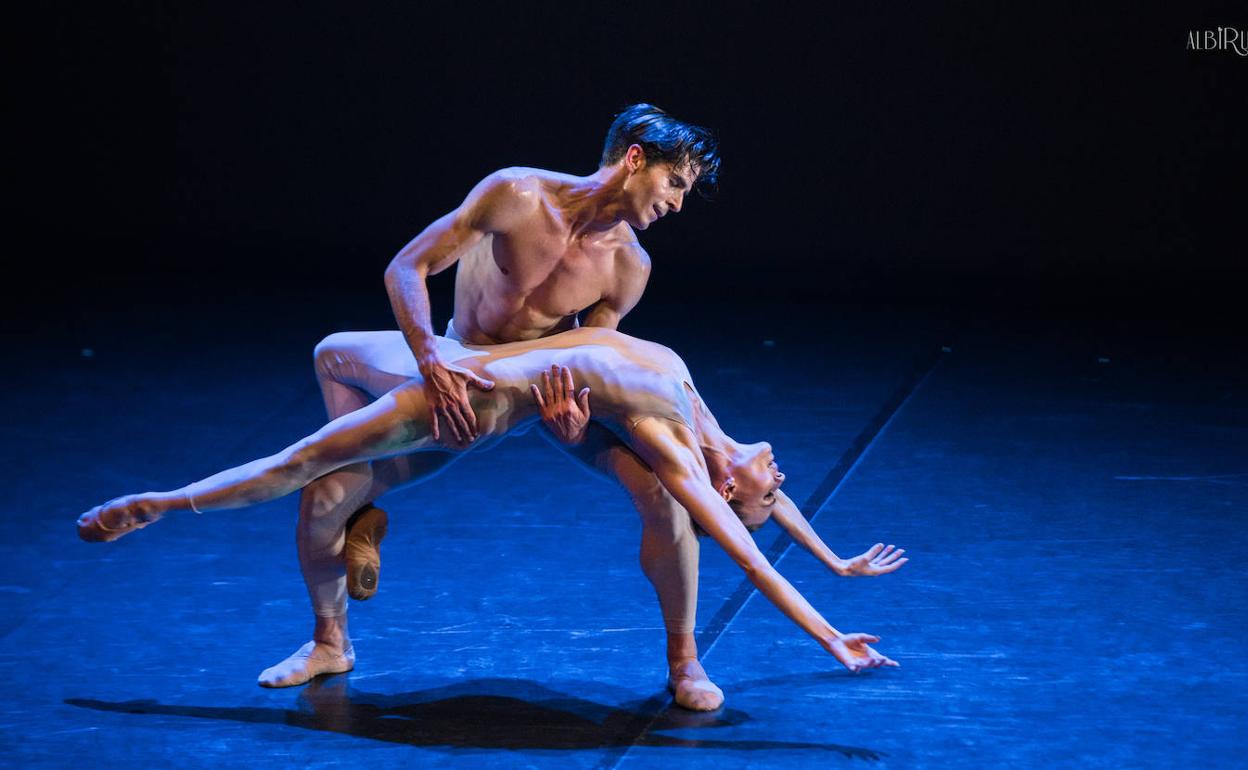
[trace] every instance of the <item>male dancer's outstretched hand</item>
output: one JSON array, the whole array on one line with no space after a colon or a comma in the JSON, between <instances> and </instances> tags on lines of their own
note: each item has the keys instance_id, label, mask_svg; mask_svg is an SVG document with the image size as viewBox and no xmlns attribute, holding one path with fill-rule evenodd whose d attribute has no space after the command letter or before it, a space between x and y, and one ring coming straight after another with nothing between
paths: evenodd
<instances>
[{"instance_id":1,"label":"male dancer's outstretched hand","mask_svg":"<svg viewBox=\"0 0 1248 770\"><path fill-rule=\"evenodd\" d=\"M589 398L590 388L586 386L574 397L574 386L570 370L566 367L552 365L550 372L543 372L544 392L535 384L530 385L531 392L538 405L543 422L560 441L567 445L577 445L583 441L590 418Z\"/></svg>"},{"instance_id":2,"label":"male dancer's outstretched hand","mask_svg":"<svg viewBox=\"0 0 1248 770\"><path fill-rule=\"evenodd\" d=\"M895 571L907 562L909 558L900 558L906 549L894 549L894 545L885 546L881 543L877 543L865 552L855 557L842 560L841 568L836 571L843 576L876 576L885 574Z\"/></svg>"},{"instance_id":3,"label":"male dancer's outstretched hand","mask_svg":"<svg viewBox=\"0 0 1248 770\"><path fill-rule=\"evenodd\" d=\"M460 445L466 445L478 437L478 428L476 416L468 400L467 388L471 385L485 392L495 387L493 382L482 378L467 369L454 365L448 365L437 359L421 361L419 368L424 380L424 392L429 406L432 437L435 441L440 439L439 421L444 419L455 442Z\"/></svg>"},{"instance_id":4,"label":"male dancer's outstretched hand","mask_svg":"<svg viewBox=\"0 0 1248 770\"><path fill-rule=\"evenodd\" d=\"M875 651L869 644L879 642L879 637L870 634L860 633L844 634L827 645L827 650L848 669L854 673L867 669L884 666L895 667L901 666L897 662Z\"/></svg>"}]
</instances>

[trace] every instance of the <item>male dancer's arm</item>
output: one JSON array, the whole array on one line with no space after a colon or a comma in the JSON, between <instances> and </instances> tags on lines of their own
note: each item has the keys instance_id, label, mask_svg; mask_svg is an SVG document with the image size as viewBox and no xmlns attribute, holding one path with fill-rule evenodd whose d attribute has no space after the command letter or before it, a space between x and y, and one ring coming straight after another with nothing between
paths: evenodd
<instances>
[{"instance_id":1,"label":"male dancer's arm","mask_svg":"<svg viewBox=\"0 0 1248 770\"><path fill-rule=\"evenodd\" d=\"M651 262L648 255L637 241L621 246L616 254L613 275L613 284L600 300L585 314L583 325L613 329L617 329L622 318L635 307L644 292L651 270Z\"/></svg>"},{"instance_id":2,"label":"male dancer's arm","mask_svg":"<svg viewBox=\"0 0 1248 770\"><path fill-rule=\"evenodd\" d=\"M825 544L793 501L781 489L775 492L777 499L772 512L772 518L800 545L807 549L820 561L840 576L875 576L893 572L907 562L909 558L900 558L905 549L894 550L894 546L878 543L859 556L848 559L841 559Z\"/></svg>"},{"instance_id":3,"label":"male dancer's arm","mask_svg":"<svg viewBox=\"0 0 1248 770\"><path fill-rule=\"evenodd\" d=\"M440 439L439 421L445 421L457 443L467 443L477 437L477 421L466 394L469 384L487 391L494 385L461 367L450 365L440 359L434 340L427 278L448 268L488 233L503 233L518 223L537 204L537 196L522 188L523 183L496 173L479 183L458 208L435 221L399 251L386 269L385 283L395 317L415 357L424 381L424 389L429 405L434 440Z\"/></svg>"}]
</instances>

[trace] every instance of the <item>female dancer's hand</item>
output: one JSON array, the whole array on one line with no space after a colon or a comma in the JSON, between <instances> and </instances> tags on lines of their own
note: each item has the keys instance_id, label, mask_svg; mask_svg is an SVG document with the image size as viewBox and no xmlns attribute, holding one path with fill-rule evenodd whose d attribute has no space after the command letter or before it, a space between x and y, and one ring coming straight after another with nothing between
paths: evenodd
<instances>
[{"instance_id":1,"label":"female dancer's hand","mask_svg":"<svg viewBox=\"0 0 1248 770\"><path fill-rule=\"evenodd\" d=\"M531 392L538 405L543 422L560 441L567 445L577 445L583 441L590 418L589 398L590 388L585 387L574 397L574 386L570 369L553 364L549 372L543 372L544 392L535 384L530 385Z\"/></svg>"},{"instance_id":2,"label":"female dancer's hand","mask_svg":"<svg viewBox=\"0 0 1248 770\"><path fill-rule=\"evenodd\" d=\"M829 652L848 669L855 673L870 668L885 666L898 667L900 664L874 650L868 644L879 642L879 637L873 635L861 633L844 634L835 639L826 647Z\"/></svg>"},{"instance_id":3,"label":"female dancer's hand","mask_svg":"<svg viewBox=\"0 0 1248 770\"><path fill-rule=\"evenodd\" d=\"M876 576L885 574L895 571L907 562L909 558L901 558L905 549L895 549L891 544L886 547L881 543L877 543L865 552L855 557L841 560L840 568L836 569L837 573L843 576Z\"/></svg>"}]
</instances>

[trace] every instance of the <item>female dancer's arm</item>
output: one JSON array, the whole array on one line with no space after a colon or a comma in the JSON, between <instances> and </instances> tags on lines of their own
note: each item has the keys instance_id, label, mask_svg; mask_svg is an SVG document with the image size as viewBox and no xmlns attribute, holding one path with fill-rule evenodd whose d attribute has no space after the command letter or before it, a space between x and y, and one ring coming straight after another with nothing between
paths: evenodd
<instances>
[{"instance_id":1,"label":"female dancer's arm","mask_svg":"<svg viewBox=\"0 0 1248 770\"><path fill-rule=\"evenodd\" d=\"M726 551L763 595L796 624L813 637L851 671L880 666L898 664L870 648L869 644L878 641L878 637L865 634L843 634L828 623L788 581L767 561L742 523L723 498L716 494L701 456L689 440L681 440L674 431L682 429L657 420L644 420L636 425L632 433L634 448L651 467L665 487L711 537Z\"/></svg>"},{"instance_id":2,"label":"female dancer's arm","mask_svg":"<svg viewBox=\"0 0 1248 770\"><path fill-rule=\"evenodd\" d=\"M901 557L905 549L895 550L893 545L877 544L862 554L848 559L841 559L825 544L802 514L795 503L780 490L776 490L777 502L773 508L772 517L796 541L837 574L843 576L875 576L894 571L902 566L907 560ZM694 401L694 406L701 418L713 426L716 431L721 430L713 414L699 395ZM571 388L570 379L566 387Z\"/></svg>"},{"instance_id":3,"label":"female dancer's arm","mask_svg":"<svg viewBox=\"0 0 1248 770\"><path fill-rule=\"evenodd\" d=\"M876 576L893 572L907 562L908 558L900 558L905 549L894 549L893 545L876 544L862 554L848 559L841 559L825 544L793 501L782 490L775 490L777 499L772 511L772 517L800 545L807 549L820 561L840 576Z\"/></svg>"}]
</instances>

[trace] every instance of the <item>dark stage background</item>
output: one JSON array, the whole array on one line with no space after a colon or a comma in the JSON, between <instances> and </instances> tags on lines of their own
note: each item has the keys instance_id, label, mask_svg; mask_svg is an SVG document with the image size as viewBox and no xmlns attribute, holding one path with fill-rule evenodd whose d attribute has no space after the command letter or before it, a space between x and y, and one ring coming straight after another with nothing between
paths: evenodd
<instances>
[{"instance_id":1,"label":"dark stage background","mask_svg":"<svg viewBox=\"0 0 1248 770\"><path fill-rule=\"evenodd\" d=\"M1176 5L1171 9L941 5L885 10L866 3L789 10L751 2L730 10L674 5L611 9L557 4L299 3L225 4L49 4L15 27L20 53L10 73L16 202L11 211L26 244L9 257L37 275L8 285L37 309L141 303L151 291L195 302L292 290L309 297L366 295L378 323L388 320L379 278L390 256L429 221L456 205L476 180L499 166L529 165L585 174L595 169L603 134L616 110L633 101L650 101L719 133L724 157L722 185L714 203L693 200L683 214L641 235L656 264L648 299L756 298L909 305L954 311L1208 320L1239 296L1243 244L1245 60L1231 52L1185 51L1186 32L1234 22L1234 4ZM450 280L441 280L437 307L446 308ZM26 319L37 326L57 317L49 311Z\"/></svg>"},{"instance_id":2,"label":"dark stage background","mask_svg":"<svg viewBox=\"0 0 1248 770\"><path fill-rule=\"evenodd\" d=\"M6 265L0 334L8 366L0 399L0 521L0 763L15 766L581 768L879 767L1241 767L1245 753L1248 505L1248 406L1242 337L1230 321L1243 302L1246 56L1185 49L1188 31L1248 24L1244 3L1142 6L836 3L790 10L770 4L303 3L37 3L6 19ZM718 132L724 156L721 190L639 235L654 261L650 288L622 329L679 350L723 426L743 440L773 440L784 459L789 492L838 554L857 554L878 539L905 547L912 563L881 580L839 581L768 526L755 537L785 575L844 631L872 631L903 668L851 677L757 595L719 547L701 548L698 630L703 659L728 695L724 710L703 719L668 705L660 616L635 559L639 520L619 490L576 469L533 432L385 500L391 513L382 594L351 609L356 671L297 689L261 690L253 677L307 640L307 602L292 543L296 497L201 517L179 513L114 545L78 543L70 522L89 507L126 492L166 488L277 450L323 424L310 353L328 332L394 327L381 276L393 253L493 169L520 164L590 174L614 113L645 100ZM450 272L432 280L435 324L451 315Z\"/></svg>"}]
</instances>

